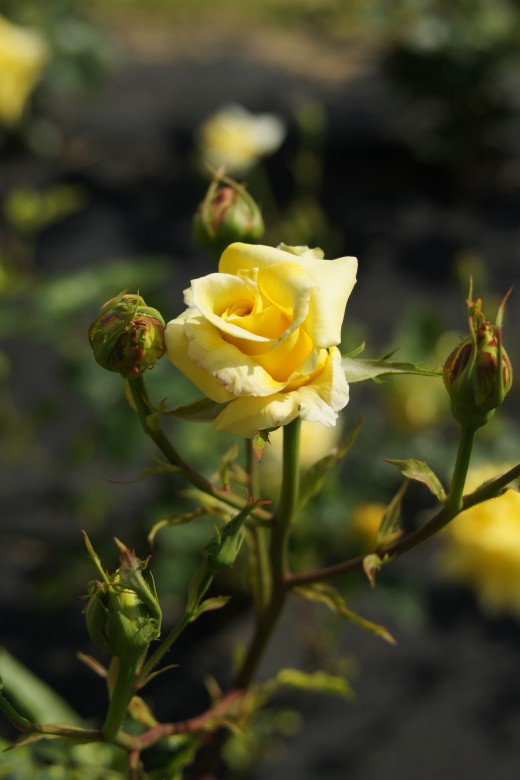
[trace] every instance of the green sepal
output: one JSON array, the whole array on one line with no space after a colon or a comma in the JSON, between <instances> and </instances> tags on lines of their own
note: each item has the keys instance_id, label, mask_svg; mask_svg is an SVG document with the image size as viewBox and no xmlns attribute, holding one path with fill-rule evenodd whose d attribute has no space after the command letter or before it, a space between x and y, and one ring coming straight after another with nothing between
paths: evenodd
<instances>
[{"instance_id":1,"label":"green sepal","mask_svg":"<svg viewBox=\"0 0 520 780\"><path fill-rule=\"evenodd\" d=\"M368 620L360 616L348 608L342 596L336 589L329 585L324 583L311 583L294 589L294 592L311 601L323 603L335 614L348 620L378 636L391 644L395 644L395 640L385 627Z\"/></svg>"},{"instance_id":2,"label":"green sepal","mask_svg":"<svg viewBox=\"0 0 520 780\"><path fill-rule=\"evenodd\" d=\"M162 401L158 408L159 413L168 416L193 422L213 422L219 415L227 405L226 403L217 403L206 397L204 397L188 404L178 406L171 409L167 409Z\"/></svg>"},{"instance_id":3,"label":"green sepal","mask_svg":"<svg viewBox=\"0 0 520 780\"><path fill-rule=\"evenodd\" d=\"M255 435L252 440L252 445L253 451L258 462L260 462L266 447L269 442L269 435L272 429L258 431Z\"/></svg>"},{"instance_id":4,"label":"green sepal","mask_svg":"<svg viewBox=\"0 0 520 780\"><path fill-rule=\"evenodd\" d=\"M406 478L425 484L441 503L444 503L446 499L446 493L439 479L433 471L425 462L414 459L399 460L384 458L385 461L397 467Z\"/></svg>"},{"instance_id":5,"label":"green sepal","mask_svg":"<svg viewBox=\"0 0 520 780\"><path fill-rule=\"evenodd\" d=\"M405 362L391 361L385 358L379 359L370 359L354 358L346 356L342 358L342 366L345 372L346 379L350 383L355 383L370 380L377 380L383 376L398 375L418 375L428 377L442 377L442 370L438 369L427 369L418 364Z\"/></svg>"}]
</instances>

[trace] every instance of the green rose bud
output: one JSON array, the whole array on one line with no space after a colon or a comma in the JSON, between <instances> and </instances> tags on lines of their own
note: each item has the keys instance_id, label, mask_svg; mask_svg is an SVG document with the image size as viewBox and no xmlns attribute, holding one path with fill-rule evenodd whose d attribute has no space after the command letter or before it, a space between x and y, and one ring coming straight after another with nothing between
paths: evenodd
<instances>
[{"instance_id":1,"label":"green rose bud","mask_svg":"<svg viewBox=\"0 0 520 780\"><path fill-rule=\"evenodd\" d=\"M445 363L443 375L445 384L451 399L452 414L460 424L472 429L483 426L491 417L497 407L501 405L512 386L512 370L509 358L502 344L502 323L505 304L509 293L505 297L499 308L495 325L485 320L480 299L473 303L470 296L468 302L470 334L450 355Z\"/></svg>"},{"instance_id":2,"label":"green rose bud","mask_svg":"<svg viewBox=\"0 0 520 780\"><path fill-rule=\"evenodd\" d=\"M261 213L256 203L244 187L231 179L224 177L217 173L195 215L193 222L193 239L202 247L216 250L219 254L228 245L236 241L241 241L247 243L256 243L264 233L264 225Z\"/></svg>"},{"instance_id":3,"label":"green rose bud","mask_svg":"<svg viewBox=\"0 0 520 780\"><path fill-rule=\"evenodd\" d=\"M102 576L102 581L92 581L89 585L88 600L84 611L89 635L93 643L102 650L120 658L135 660L147 650L151 642L159 638L161 625L162 614L153 582L148 583L144 578L142 573L148 562L137 559L134 552L118 542L121 550L120 568L111 576L104 571L88 539L85 534L86 545L92 558Z\"/></svg>"},{"instance_id":4,"label":"green rose bud","mask_svg":"<svg viewBox=\"0 0 520 780\"><path fill-rule=\"evenodd\" d=\"M101 314L95 319L88 331L88 336L96 361L103 367L111 371L119 372L124 378L132 378L142 374L159 360L165 351L164 340L165 321L156 309L147 306L140 295L120 294L106 303L102 308Z\"/></svg>"}]
</instances>

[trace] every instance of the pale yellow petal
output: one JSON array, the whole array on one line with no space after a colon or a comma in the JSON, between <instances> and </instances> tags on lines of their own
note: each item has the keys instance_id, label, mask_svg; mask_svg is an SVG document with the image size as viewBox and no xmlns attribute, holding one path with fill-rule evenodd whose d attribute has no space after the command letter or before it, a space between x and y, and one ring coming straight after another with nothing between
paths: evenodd
<instances>
[{"instance_id":1,"label":"pale yellow petal","mask_svg":"<svg viewBox=\"0 0 520 780\"><path fill-rule=\"evenodd\" d=\"M300 264L300 258L289 254L283 250L268 246L260 245L247 244L240 242L235 242L227 247L221 256L219 263L219 272L228 274L237 275L241 269L265 268L275 263L284 263L290 260L296 264Z\"/></svg>"},{"instance_id":2,"label":"pale yellow petal","mask_svg":"<svg viewBox=\"0 0 520 780\"><path fill-rule=\"evenodd\" d=\"M251 439L258 431L285 425L295 419L299 413L298 400L292 393L286 394L278 393L272 396L260 398L256 397L242 398L237 399L227 406L214 422L214 426L217 430L231 432Z\"/></svg>"},{"instance_id":3,"label":"pale yellow petal","mask_svg":"<svg viewBox=\"0 0 520 780\"><path fill-rule=\"evenodd\" d=\"M229 320L227 316L230 311L241 311L249 314L255 306L255 294L250 285L243 279L229 274L215 273L191 281L191 302L207 320L220 330L236 338L243 338L255 341L269 341L266 337L252 333Z\"/></svg>"},{"instance_id":4,"label":"pale yellow petal","mask_svg":"<svg viewBox=\"0 0 520 780\"><path fill-rule=\"evenodd\" d=\"M285 386L284 382L275 381L256 361L243 353L235 346L224 339L220 331L200 315L185 320L184 327L184 332L188 342L187 353L190 360L197 366L213 377L219 385L223 387L234 396L263 396L273 394Z\"/></svg>"},{"instance_id":5,"label":"pale yellow petal","mask_svg":"<svg viewBox=\"0 0 520 780\"><path fill-rule=\"evenodd\" d=\"M297 263L289 262L280 262L259 270L257 282L259 293L263 299L267 299L272 304L283 311L290 323L281 338L285 337L296 330L307 318L313 285L309 280L309 276L301 269Z\"/></svg>"},{"instance_id":6,"label":"pale yellow petal","mask_svg":"<svg viewBox=\"0 0 520 780\"><path fill-rule=\"evenodd\" d=\"M194 315L192 311L188 310L177 318L168 323L165 330L165 339L166 353L171 362L197 387L210 399L218 403L225 403L234 397L216 378L195 364L188 354L189 342L184 330L186 320Z\"/></svg>"},{"instance_id":7,"label":"pale yellow petal","mask_svg":"<svg viewBox=\"0 0 520 780\"><path fill-rule=\"evenodd\" d=\"M227 247L220 259L219 272L236 275L242 269L265 268L275 264L291 262L299 266L308 275L308 284L311 291L306 327L315 346L324 348L339 344L341 339L341 329L347 302L356 281L357 267L357 259L352 257L344 257L333 260L323 260L307 255L293 255L281 249L260 245L253 245L237 242Z\"/></svg>"},{"instance_id":8,"label":"pale yellow petal","mask_svg":"<svg viewBox=\"0 0 520 780\"><path fill-rule=\"evenodd\" d=\"M217 430L232 432L250 438L254 436L257 431L286 425L298 416L310 422L319 422L328 426L335 426L338 417L337 412L347 404L349 398L348 387L341 365L341 355L334 347L324 370L312 384L302 386L291 392L280 392L270 396L261 398L238 398L227 406L215 420L214 425Z\"/></svg>"},{"instance_id":9,"label":"pale yellow petal","mask_svg":"<svg viewBox=\"0 0 520 780\"><path fill-rule=\"evenodd\" d=\"M347 302L356 282L357 264L356 258L350 257L345 257L334 260L314 260L303 257L301 261L314 285L311 295L309 316L305 326L316 347L329 347L339 344L341 340L341 331Z\"/></svg>"}]
</instances>

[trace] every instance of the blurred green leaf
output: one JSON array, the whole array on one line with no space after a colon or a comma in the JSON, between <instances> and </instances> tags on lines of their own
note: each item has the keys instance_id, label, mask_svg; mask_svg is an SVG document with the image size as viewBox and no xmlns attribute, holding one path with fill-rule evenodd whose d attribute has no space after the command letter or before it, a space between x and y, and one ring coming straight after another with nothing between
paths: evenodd
<instances>
[{"instance_id":1,"label":"blurred green leaf","mask_svg":"<svg viewBox=\"0 0 520 780\"><path fill-rule=\"evenodd\" d=\"M0 648L0 674L3 678L6 690L9 696L30 720L41 723L63 721L79 725L82 721L79 715L54 691L19 662L4 648Z\"/></svg>"},{"instance_id":2,"label":"blurred green leaf","mask_svg":"<svg viewBox=\"0 0 520 780\"><path fill-rule=\"evenodd\" d=\"M286 668L279 671L276 676L275 681L278 685L314 692L338 695L344 697L351 697L353 692L351 687L345 678L319 671L309 673L299 670Z\"/></svg>"},{"instance_id":3,"label":"blurred green leaf","mask_svg":"<svg viewBox=\"0 0 520 780\"><path fill-rule=\"evenodd\" d=\"M395 644L395 640L385 627L372 622L360 616L348 608L342 596L336 589L329 585L324 583L311 583L313 584L297 587L294 592L311 601L319 602L324 604L335 614L344 618L380 637L391 644Z\"/></svg>"}]
</instances>

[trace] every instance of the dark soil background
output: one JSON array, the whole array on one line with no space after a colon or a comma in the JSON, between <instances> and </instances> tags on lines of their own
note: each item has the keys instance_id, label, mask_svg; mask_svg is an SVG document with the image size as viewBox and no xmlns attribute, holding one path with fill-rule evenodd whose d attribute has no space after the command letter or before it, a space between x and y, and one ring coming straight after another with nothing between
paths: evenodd
<instances>
[{"instance_id":1,"label":"dark soil background","mask_svg":"<svg viewBox=\"0 0 520 780\"><path fill-rule=\"evenodd\" d=\"M391 79L385 51L360 54L350 76L318 78L251 57L220 53L206 58L129 60L118 68L100 93L51 103L51 114L68 143L59 159L36 158L13 140L3 153L0 181L1 195L22 184L43 188L59 182L79 185L87 195L86 207L40 234L34 264L41 278L85 268L103 270L115 257L171 258L171 273L161 291L173 317L179 309L182 291L191 277L212 270L211 262L191 241L189 222L206 184L193 173L193 130L202 119L223 104L237 101L253 111L274 111L286 118L290 130L283 148L266 163L282 204L290 198L294 183L286 161L295 145L294 108L303 100L316 99L324 106L328 121L322 204L339 237L337 254L353 254L360 258L359 282L349 305L349 316L364 324L372 355L388 344L388 336L410 302L440 310L448 327L463 328L465 314L457 263L464 252L482 257L488 271L488 288L500 297L519 276L520 147L513 109L518 95L511 95L512 119L467 137L453 154L418 153L413 128L420 127L425 107ZM396 565L394 579L421 595L421 618L407 620L392 604L391 586L356 596L358 611L388 626L398 641L395 648L349 625L339 630L334 641L355 663L355 700L347 702L320 696L283 697L279 705L296 706L303 714L302 729L273 745L254 774L254 778L364 778L489 778L511 780L520 765L520 624L506 617L484 618L469 591L439 582L428 550L417 550ZM87 568L78 539L83 518L76 513L83 484L112 492L105 526L95 528L141 544L148 504L166 496L168 489L146 482L105 488L115 469L94 449L89 473L69 470L64 456L78 432L99 424L86 400L67 391L62 364L47 345L11 335L2 344L12 364L9 387L16 409L30 421L39 416L42 397L60 407L37 428L36 445L48 460L47 468L34 467L29 457L3 458L0 593L2 645L67 697L85 717L95 717L105 696L102 687L75 658L75 650L89 648L79 602L47 586L54 570L72 572L76 566ZM205 702L199 667L226 679L229 644L248 629L248 613L239 604L222 632L213 618L196 625L179 650L182 674L176 676L175 702L159 686L151 691L161 717L171 719L195 714ZM295 606L277 634L261 673L284 665L312 667L321 629L302 620ZM506 333L514 367L519 367L520 298L516 289L508 306ZM505 405L511 427L518 426L518 391ZM129 480L137 471L123 464L116 477ZM150 450L136 432L132 442L145 454Z\"/></svg>"}]
</instances>

